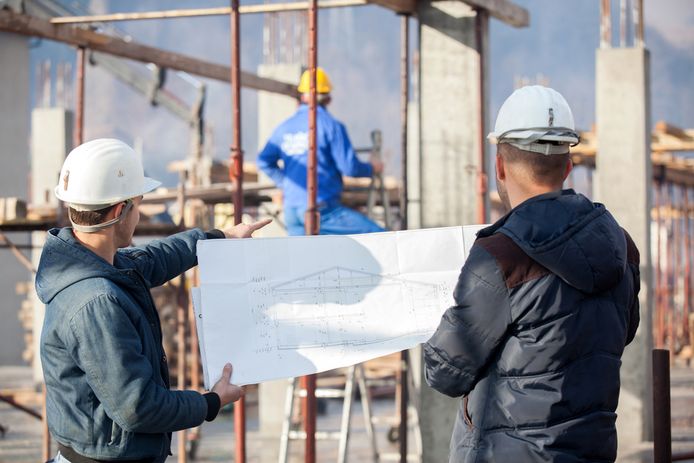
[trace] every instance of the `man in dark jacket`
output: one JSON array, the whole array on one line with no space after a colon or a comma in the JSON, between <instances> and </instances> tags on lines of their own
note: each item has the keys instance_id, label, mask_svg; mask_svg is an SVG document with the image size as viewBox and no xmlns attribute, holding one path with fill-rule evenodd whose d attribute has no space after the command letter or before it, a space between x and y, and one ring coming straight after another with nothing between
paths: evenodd
<instances>
[{"instance_id":1,"label":"man in dark jacket","mask_svg":"<svg viewBox=\"0 0 694 463\"><path fill-rule=\"evenodd\" d=\"M562 190L562 185L572 167L568 148L579 141L570 109L563 97L552 89L536 86L517 89L500 109L492 139L498 146L496 161L497 188L509 212L493 225L481 231L462 270L454 295L455 305L446 311L435 334L425 345L426 378L429 385L448 396L463 397L450 444L450 462L549 462L615 461L617 446L615 422L620 386L619 373L623 349L633 338L639 322L639 254L633 242L602 204L596 204L572 190Z\"/></svg>"},{"instance_id":2,"label":"man in dark jacket","mask_svg":"<svg viewBox=\"0 0 694 463\"><path fill-rule=\"evenodd\" d=\"M132 149L118 140L97 139L75 148L66 159L55 191L58 198L67 203L72 228L49 230L36 277L36 291L46 308L41 340L41 358L46 386L48 427L58 444L57 463L77 463L102 461L163 462L170 453L171 432L200 425L204 420L213 420L221 407L240 398L243 389L230 383L231 365L227 364L210 393L203 394L195 391L170 391L166 356L163 350L161 324L149 288L162 284L197 264L196 245L198 240L213 238L245 238L268 222L236 226L224 231L215 230L205 233L197 229L186 231L141 247L129 247L139 216L138 208L143 194L157 187L160 183L144 176L139 159Z\"/></svg>"}]
</instances>

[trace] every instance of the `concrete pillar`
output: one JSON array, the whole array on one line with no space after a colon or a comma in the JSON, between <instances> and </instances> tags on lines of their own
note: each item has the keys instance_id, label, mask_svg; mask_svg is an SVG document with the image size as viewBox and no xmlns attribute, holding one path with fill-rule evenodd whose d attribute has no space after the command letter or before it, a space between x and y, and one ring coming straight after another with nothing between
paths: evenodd
<instances>
[{"instance_id":1,"label":"concrete pillar","mask_svg":"<svg viewBox=\"0 0 694 463\"><path fill-rule=\"evenodd\" d=\"M267 439L267 445L263 452L263 456L269 460L277 460L279 448L288 381L284 380L264 382L259 387L259 421L261 438ZM258 149L262 150L273 131L279 124L294 113L297 108L297 101L289 97L261 91L258 95ZM300 64L281 64L269 65L265 64L258 67L258 76L275 78L288 82L298 82L302 71ZM263 236L285 236L286 232L276 221L263 230ZM278 212L279 205L275 203L268 203L263 206L274 213ZM271 183L271 179L259 172L259 180ZM281 213L278 218L283 221Z\"/></svg>"},{"instance_id":2,"label":"concrete pillar","mask_svg":"<svg viewBox=\"0 0 694 463\"><path fill-rule=\"evenodd\" d=\"M0 196L27 199L28 192L26 186L28 172L29 130L29 51L27 39L13 34L0 33L0 98L0 157L3 161L3 167L0 171ZM17 283L26 281L30 279L29 273L16 259L8 249L1 249L0 254L0 292L3 296L3 303L0 307L0 318L4 321L0 325L0 365L19 365L23 363L22 354L25 344L23 337L23 328L18 317L21 301L15 290ZM27 233L13 233L8 235L15 243L27 243Z\"/></svg>"},{"instance_id":3,"label":"concrete pillar","mask_svg":"<svg viewBox=\"0 0 694 463\"><path fill-rule=\"evenodd\" d=\"M652 344L653 282L652 278L650 214L652 206L652 169L650 155L650 97L649 52L642 48L602 49L597 51L596 81L596 123L598 151L595 184L595 195L611 212L632 237L641 254L641 289L640 293L641 321L635 340L626 348L621 369L621 388L617 422L620 449L652 437L651 394L651 356Z\"/></svg>"},{"instance_id":4,"label":"concrete pillar","mask_svg":"<svg viewBox=\"0 0 694 463\"><path fill-rule=\"evenodd\" d=\"M480 98L486 102L486 84L481 88L480 67L485 65L478 52L475 11L461 1L419 1L417 5L420 40L419 87L419 177L409 184L416 187L419 180L420 220L412 216L412 224L429 227L471 224L476 222L477 177L479 168L480 132L485 130L480 115ZM450 439L460 400L449 398L423 385L420 389L420 416L423 450L423 463L448 461ZM486 41L487 17L482 20L482 40ZM415 369L421 371L421 355L413 359Z\"/></svg>"},{"instance_id":5,"label":"concrete pillar","mask_svg":"<svg viewBox=\"0 0 694 463\"><path fill-rule=\"evenodd\" d=\"M477 14L468 6L457 1L417 2L417 11L420 29L419 103L420 113L421 190L422 226L427 227L468 224L476 223L476 188L481 121L479 112L480 88L480 57L477 49L475 23Z\"/></svg>"},{"instance_id":6,"label":"concrete pillar","mask_svg":"<svg viewBox=\"0 0 694 463\"><path fill-rule=\"evenodd\" d=\"M31 148L31 193L34 205L49 205L57 207L59 201L55 197L53 191L58 181L62 164L72 145L73 120L71 112L62 108L42 108L33 110L32 115ZM33 364L35 381L42 382L42 374L39 353L39 343L45 308L33 291L32 298L34 305L34 354ZM41 247L45 241L46 232L33 232L31 235L32 245ZM35 249L32 253L32 261L34 268L38 267L41 249Z\"/></svg>"}]
</instances>

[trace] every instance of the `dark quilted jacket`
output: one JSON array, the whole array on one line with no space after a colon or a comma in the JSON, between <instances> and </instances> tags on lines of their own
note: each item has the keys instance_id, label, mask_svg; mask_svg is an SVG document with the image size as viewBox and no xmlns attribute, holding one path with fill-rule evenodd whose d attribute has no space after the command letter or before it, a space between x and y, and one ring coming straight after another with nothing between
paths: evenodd
<instances>
[{"instance_id":1,"label":"dark quilted jacket","mask_svg":"<svg viewBox=\"0 0 694 463\"><path fill-rule=\"evenodd\" d=\"M450 446L450 462L564 462L615 461L617 445L615 423L620 384L619 373L624 347L632 340L639 322L639 254L631 239L605 208L570 190L535 197L518 206L495 224L481 231L461 272L454 296L456 305L446 311L436 332L425 345L426 379L430 386L449 396L463 397Z\"/></svg>"}]
</instances>

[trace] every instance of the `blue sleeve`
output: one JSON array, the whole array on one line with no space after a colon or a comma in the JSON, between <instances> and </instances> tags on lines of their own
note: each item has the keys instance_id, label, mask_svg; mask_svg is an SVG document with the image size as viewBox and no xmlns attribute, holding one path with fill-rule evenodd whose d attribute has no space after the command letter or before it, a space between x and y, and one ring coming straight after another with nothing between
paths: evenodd
<instances>
[{"instance_id":1,"label":"blue sleeve","mask_svg":"<svg viewBox=\"0 0 694 463\"><path fill-rule=\"evenodd\" d=\"M484 249L474 245L461 272L454 294L455 305L445 312L435 333L424 346L425 378L429 386L448 396L457 397L470 393L502 342L511 321L511 311L506 287L495 261Z\"/></svg>"},{"instance_id":2,"label":"blue sleeve","mask_svg":"<svg viewBox=\"0 0 694 463\"><path fill-rule=\"evenodd\" d=\"M87 303L70 319L67 344L71 355L85 373L88 384L104 407L108 416L122 428L131 432L162 433L175 431L201 425L207 414L207 400L197 391L171 391L153 380L155 373L150 362L143 353L142 343L137 329L128 316L115 295L101 294Z\"/></svg>"},{"instance_id":3,"label":"blue sleeve","mask_svg":"<svg viewBox=\"0 0 694 463\"><path fill-rule=\"evenodd\" d=\"M259 169L267 175L269 176L276 186L281 187L285 177L283 169L279 167L278 163L281 158L281 150L272 137L268 142L258 156L256 162Z\"/></svg>"},{"instance_id":4,"label":"blue sleeve","mask_svg":"<svg viewBox=\"0 0 694 463\"><path fill-rule=\"evenodd\" d=\"M370 163L365 163L359 160L356 153L353 148L344 125L336 121L331 132L331 136L329 140L332 156L340 172L344 175L352 177L370 177L372 174L372 167Z\"/></svg>"},{"instance_id":5,"label":"blue sleeve","mask_svg":"<svg viewBox=\"0 0 694 463\"><path fill-rule=\"evenodd\" d=\"M128 258L146 279L151 287L159 286L191 268L197 264L196 245L197 241L206 238L205 233L198 228L178 233L166 238L153 241L145 246L129 248L119 251L124 256Z\"/></svg>"}]
</instances>

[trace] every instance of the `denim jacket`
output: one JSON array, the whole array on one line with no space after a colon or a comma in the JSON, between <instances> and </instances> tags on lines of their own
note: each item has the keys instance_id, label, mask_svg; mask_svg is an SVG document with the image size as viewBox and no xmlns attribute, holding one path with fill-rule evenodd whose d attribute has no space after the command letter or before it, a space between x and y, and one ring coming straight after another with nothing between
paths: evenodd
<instances>
[{"instance_id":1,"label":"denim jacket","mask_svg":"<svg viewBox=\"0 0 694 463\"><path fill-rule=\"evenodd\" d=\"M196 242L207 237L200 229L186 231L144 246L120 249L111 265L79 243L69 228L49 230L36 277L36 291L46 308L41 340L41 358L46 385L48 426L57 441L92 459L123 460L152 458L157 462L165 460L170 451L170 432L200 425L206 417L207 401L197 391L170 391L166 358L162 345L161 325L149 289L162 284L197 264Z\"/></svg>"}]
</instances>

